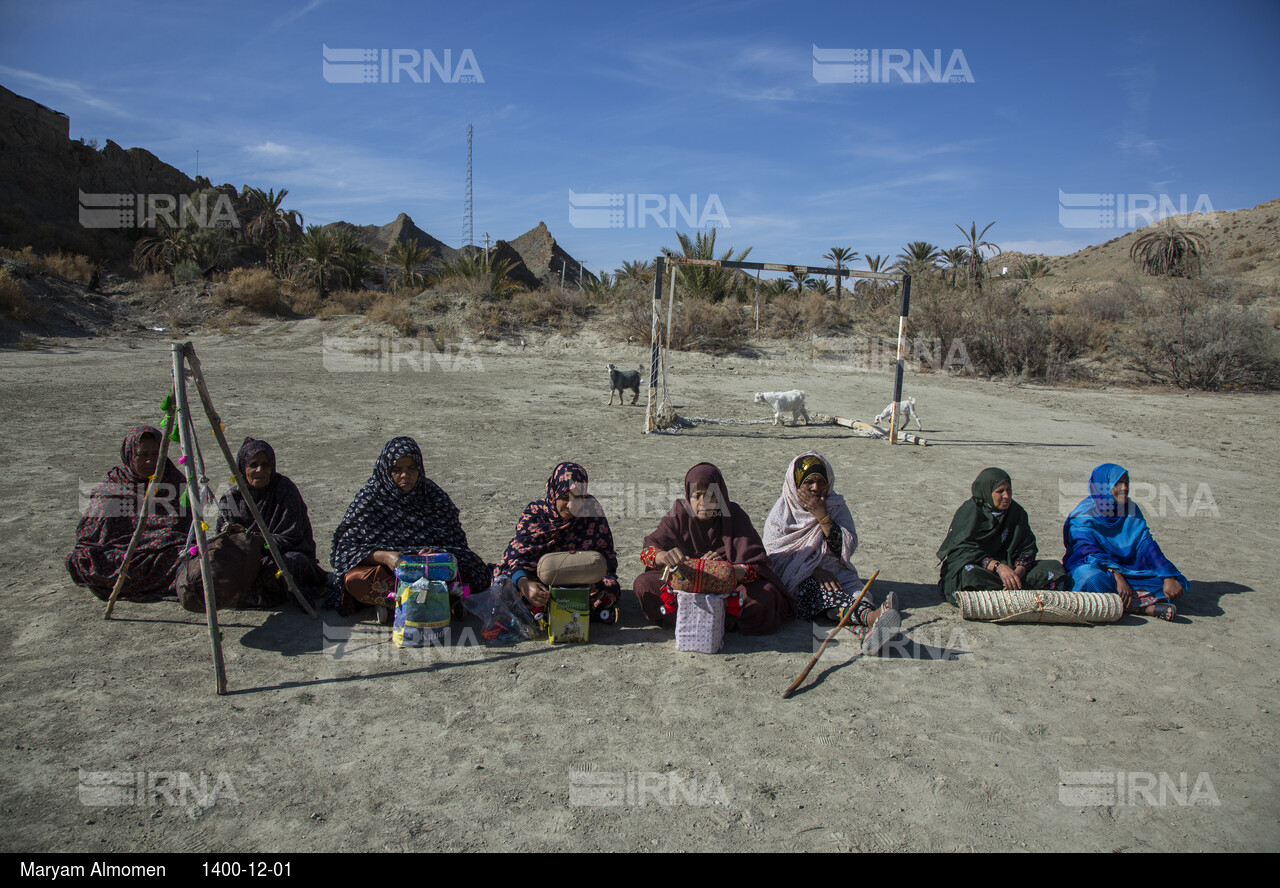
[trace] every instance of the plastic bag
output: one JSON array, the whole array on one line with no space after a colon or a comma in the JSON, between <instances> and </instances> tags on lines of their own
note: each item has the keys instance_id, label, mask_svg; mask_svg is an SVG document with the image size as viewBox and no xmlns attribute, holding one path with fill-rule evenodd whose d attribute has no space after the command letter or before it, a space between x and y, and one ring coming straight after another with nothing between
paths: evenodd
<instances>
[{"instance_id":1,"label":"plastic bag","mask_svg":"<svg viewBox=\"0 0 1280 888\"><path fill-rule=\"evenodd\" d=\"M485 592L471 594L462 599L464 607L479 618L482 624L481 635L489 645L514 643L532 637L537 629L537 622L528 609L515 586L507 576L499 576Z\"/></svg>"}]
</instances>

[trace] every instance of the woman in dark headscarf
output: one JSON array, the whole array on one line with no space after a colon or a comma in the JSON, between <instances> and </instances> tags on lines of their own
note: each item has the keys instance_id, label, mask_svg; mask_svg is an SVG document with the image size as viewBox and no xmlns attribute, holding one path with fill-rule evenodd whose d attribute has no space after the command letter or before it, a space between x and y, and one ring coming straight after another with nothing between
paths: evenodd
<instances>
[{"instance_id":1,"label":"woman in dark headscarf","mask_svg":"<svg viewBox=\"0 0 1280 888\"><path fill-rule=\"evenodd\" d=\"M1012 497L1011 478L1004 470L992 467L982 470L971 486L972 497L957 509L947 534L937 554L941 561L940 588L947 600L955 604L954 593L959 590L1028 589L1058 588L1065 580L1066 569L1057 561L1037 559L1037 543L1026 512Z\"/></svg>"},{"instance_id":2,"label":"woman in dark headscarf","mask_svg":"<svg viewBox=\"0 0 1280 888\"><path fill-rule=\"evenodd\" d=\"M634 588L644 614L651 622L674 626L675 606L663 602L664 583L661 569L703 557L728 561L735 566L738 585L726 602L726 629L748 635L768 635L777 630L783 621L795 618L795 605L790 593L772 569L762 541L744 510L729 499L725 482L717 466L703 462L690 469L684 478L685 498L676 501L654 532L645 538L641 559L647 570L635 579Z\"/></svg>"},{"instance_id":3,"label":"woman in dark headscarf","mask_svg":"<svg viewBox=\"0 0 1280 888\"><path fill-rule=\"evenodd\" d=\"M431 551L451 553L458 563L458 579L475 593L489 588L489 568L470 548L459 520L459 510L446 493L426 476L421 449L411 437L396 437L387 443L375 465L373 475L355 498L334 534L330 557L338 582L332 583L329 604L338 608L340 614L352 613L362 604L389 607L388 596L395 593L394 566L401 555Z\"/></svg>"},{"instance_id":4,"label":"woman in dark headscarf","mask_svg":"<svg viewBox=\"0 0 1280 888\"><path fill-rule=\"evenodd\" d=\"M495 574L509 576L535 612L547 604L551 592L538 578L536 572L539 559L546 554L562 552L600 552L606 561L606 577L591 588L591 620L604 623L616 622L616 602L620 596L620 585L617 579L617 560L610 526L598 501L588 494L588 474L584 468L572 462L563 462L556 466L547 483L545 498L528 504L519 519L514 537L494 570Z\"/></svg>"},{"instance_id":5,"label":"woman in dark headscarf","mask_svg":"<svg viewBox=\"0 0 1280 888\"><path fill-rule=\"evenodd\" d=\"M1165 556L1154 540L1139 507L1129 497L1129 476L1127 470L1115 464L1103 464L1094 469L1089 482L1089 494L1071 513L1064 524L1065 562L1076 590L1090 592L1107 592L1119 594L1127 611L1172 620L1176 617L1176 607L1172 602L1181 597L1188 587L1187 580Z\"/></svg>"},{"instance_id":6,"label":"woman in dark headscarf","mask_svg":"<svg viewBox=\"0 0 1280 888\"><path fill-rule=\"evenodd\" d=\"M310 598L319 597L327 577L316 558L316 547L306 505L295 483L276 471L276 458L273 448L265 441L246 437L237 455L237 466L249 485L252 498L273 537L276 546L300 590ZM248 607L274 607L284 602L288 596L287 586L270 554L263 551L257 580L239 604ZM218 502L217 530L221 533L229 524L239 524L252 533L255 529L253 518L240 489L231 489Z\"/></svg>"},{"instance_id":7,"label":"woman in dark headscarf","mask_svg":"<svg viewBox=\"0 0 1280 888\"><path fill-rule=\"evenodd\" d=\"M141 426L129 432L121 446L121 464L114 467L94 490L77 529L75 550L64 560L72 580L103 600L109 599L138 520L138 512L152 474L161 474L143 531L133 555L121 597L133 600L155 600L169 592L178 570L180 556L184 550L191 519L189 510L180 501L185 478L167 458L163 468L156 471L163 434L153 427Z\"/></svg>"}]
</instances>

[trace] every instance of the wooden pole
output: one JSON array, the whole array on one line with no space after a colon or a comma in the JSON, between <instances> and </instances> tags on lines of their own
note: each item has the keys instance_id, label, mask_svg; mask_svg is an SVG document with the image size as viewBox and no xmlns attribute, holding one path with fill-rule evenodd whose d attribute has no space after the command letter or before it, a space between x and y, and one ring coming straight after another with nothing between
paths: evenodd
<instances>
[{"instance_id":1,"label":"wooden pole","mask_svg":"<svg viewBox=\"0 0 1280 888\"><path fill-rule=\"evenodd\" d=\"M651 361L648 391L648 400L646 414L645 433L648 434L656 429L655 402L655 393L658 383L660 342L659 337L659 313L662 294L663 276L665 267L664 256L657 256L654 262L655 279L653 297L651 339Z\"/></svg>"},{"instance_id":2,"label":"wooden pole","mask_svg":"<svg viewBox=\"0 0 1280 888\"><path fill-rule=\"evenodd\" d=\"M910 275L903 275L902 282L902 292L895 372L895 381L891 416L889 440L891 444L897 444L897 424L899 416L899 405L902 398L901 394L904 369L903 351L904 343L905 326L909 311L910 288L911 280Z\"/></svg>"},{"instance_id":3,"label":"wooden pole","mask_svg":"<svg viewBox=\"0 0 1280 888\"><path fill-rule=\"evenodd\" d=\"M221 633L218 623L216 596L208 547L203 511L196 506L201 500L196 474L193 447L194 427L186 394L184 356L188 344L173 344L173 372L178 414L178 428L184 456L185 473L200 562L205 601L206 622L211 644L214 663L217 695L225 695L228 691L225 664L221 644Z\"/></svg>"},{"instance_id":4,"label":"wooden pole","mask_svg":"<svg viewBox=\"0 0 1280 888\"><path fill-rule=\"evenodd\" d=\"M103 619L110 620L116 602L121 594L127 578L127 571L140 539L155 491L164 473L163 468L166 464L169 445L176 410L172 388L166 401L166 412L167 422L162 430L162 440L156 470L148 481L148 486L139 512L137 525L131 538L115 584L106 606Z\"/></svg>"},{"instance_id":5,"label":"wooden pole","mask_svg":"<svg viewBox=\"0 0 1280 888\"><path fill-rule=\"evenodd\" d=\"M831 631L798 678L781 694L784 699L790 698L794 692L803 682L813 667L818 661L823 651L827 645L845 626L878 574L878 570L872 574L852 605L847 608L838 625Z\"/></svg>"},{"instance_id":6,"label":"wooden pole","mask_svg":"<svg viewBox=\"0 0 1280 888\"><path fill-rule=\"evenodd\" d=\"M255 523L262 534L268 550L294 598L301 607L312 619L316 619L318 615L296 584L287 566L277 548L268 527L250 493L251 488L240 471L227 443L220 418L214 408L198 358L191 343L187 342L182 346L214 435L232 472L235 483L244 496L244 500L252 515Z\"/></svg>"}]
</instances>

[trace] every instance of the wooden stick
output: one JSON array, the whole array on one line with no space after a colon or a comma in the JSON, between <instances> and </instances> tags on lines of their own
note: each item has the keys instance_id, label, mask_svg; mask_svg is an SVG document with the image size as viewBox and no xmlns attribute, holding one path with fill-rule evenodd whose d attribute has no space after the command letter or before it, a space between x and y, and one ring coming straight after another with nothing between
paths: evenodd
<instances>
[{"instance_id":1,"label":"wooden stick","mask_svg":"<svg viewBox=\"0 0 1280 888\"><path fill-rule=\"evenodd\" d=\"M277 548L268 527L250 493L251 489L241 472L227 443L220 418L214 408L202 371L200 362L191 343L187 342L182 345L207 416L211 424L214 436L222 451L233 474L234 479L263 537L268 550L296 601L312 619L317 619L318 615L296 584L287 566Z\"/></svg>"},{"instance_id":2,"label":"wooden stick","mask_svg":"<svg viewBox=\"0 0 1280 888\"><path fill-rule=\"evenodd\" d=\"M121 594L127 578L127 571L140 539L155 491L164 475L163 468L166 464L171 432L176 411L172 388L166 401L169 405L166 415L168 420L166 428L162 428L162 441L155 473L150 478L138 516L138 521L130 541L116 581L104 612L104 620L110 620L116 602Z\"/></svg>"},{"instance_id":3,"label":"wooden stick","mask_svg":"<svg viewBox=\"0 0 1280 888\"><path fill-rule=\"evenodd\" d=\"M206 621L211 643L215 669L215 691L219 696L227 693L227 679L217 615L216 592L214 584L202 509L197 507L201 500L196 474L192 442L194 430L185 388L184 345L173 344L173 357L174 388L176 393L180 441L185 457L184 463L188 494L199 555L205 602Z\"/></svg>"},{"instance_id":4,"label":"wooden stick","mask_svg":"<svg viewBox=\"0 0 1280 888\"><path fill-rule=\"evenodd\" d=\"M845 625L878 575L878 569L871 576L851 606L846 610L839 623L828 635L818 650L813 656L798 678L782 694L783 699L788 699L803 682L820 657L826 646Z\"/></svg>"}]
</instances>

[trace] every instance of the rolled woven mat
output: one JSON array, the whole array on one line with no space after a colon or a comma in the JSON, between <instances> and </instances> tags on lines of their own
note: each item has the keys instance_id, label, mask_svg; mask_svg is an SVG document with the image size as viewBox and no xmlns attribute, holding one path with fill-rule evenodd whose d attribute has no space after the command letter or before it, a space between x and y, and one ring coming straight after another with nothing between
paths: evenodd
<instances>
[{"instance_id":1,"label":"rolled woven mat","mask_svg":"<svg viewBox=\"0 0 1280 888\"><path fill-rule=\"evenodd\" d=\"M1070 591L1038 590L1000 590L962 590L955 593L963 618L969 620L1008 623L1051 623L1085 625L1115 622L1123 617L1124 607L1119 595Z\"/></svg>"}]
</instances>

